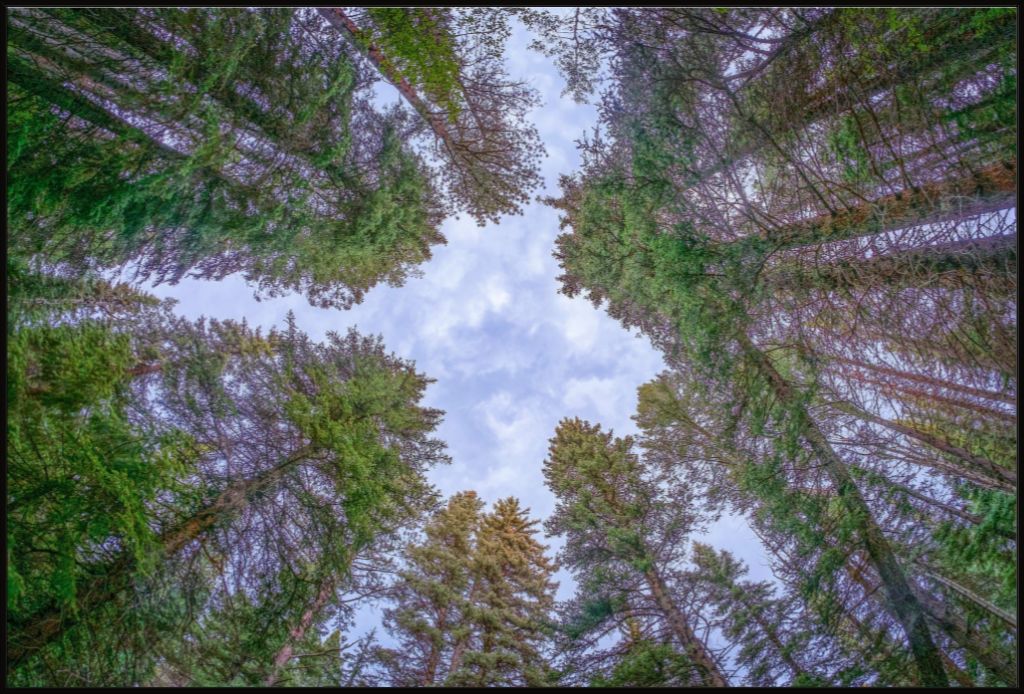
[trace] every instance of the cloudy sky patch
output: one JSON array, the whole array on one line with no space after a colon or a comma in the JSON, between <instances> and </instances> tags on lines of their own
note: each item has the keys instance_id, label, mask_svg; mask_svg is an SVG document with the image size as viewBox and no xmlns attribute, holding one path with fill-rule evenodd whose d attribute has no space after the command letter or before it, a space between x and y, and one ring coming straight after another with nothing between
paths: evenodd
<instances>
[{"instance_id":1,"label":"cloudy sky patch","mask_svg":"<svg viewBox=\"0 0 1024 694\"><path fill-rule=\"evenodd\" d=\"M661 357L650 345L582 298L570 299L558 293L560 271L552 253L559 228L557 211L534 201L519 215L482 228L466 216L446 221L442 228L449 244L435 247L433 260L421 266L422 277L409 279L402 288L379 286L371 290L363 303L347 311L316 309L296 295L257 302L239 275L217 282L190 280L152 290L158 295L178 299L178 311L190 317L246 318L251 325L282 326L288 311L294 311L299 327L315 339L356 326L362 332L382 335L389 350L415 362L418 370L437 380L427 391L426 404L447 411L437 435L447 442L454 464L433 470L429 475L445 496L472 488L488 503L513 494L541 520L551 512L555 500L543 484L542 465L553 430L563 417L580 416L620 435L635 433L636 388L665 368ZM596 109L559 97L564 83L546 57L527 51L528 37L520 28L511 38L509 66L513 76L527 80L540 90L545 104L530 115L550 153L543 163L545 186L538 196L558 196L557 175L574 170L580 162L574 142L596 122ZM763 558L750 531L739 520L725 519L714 526L710 540L748 559L753 574L763 578ZM563 571L561 597L570 595L573 587ZM562 543L549 539L554 548Z\"/></svg>"}]
</instances>

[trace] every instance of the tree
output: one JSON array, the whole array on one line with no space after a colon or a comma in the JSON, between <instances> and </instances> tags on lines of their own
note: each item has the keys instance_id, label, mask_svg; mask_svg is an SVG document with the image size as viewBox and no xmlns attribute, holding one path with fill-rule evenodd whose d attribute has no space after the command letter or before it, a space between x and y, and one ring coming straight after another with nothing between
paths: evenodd
<instances>
[{"instance_id":1,"label":"tree","mask_svg":"<svg viewBox=\"0 0 1024 694\"><path fill-rule=\"evenodd\" d=\"M746 679L752 686L809 685L825 685L829 682L806 665L810 636L805 625L799 624L800 611L792 601L774 597L774 589L770 582L754 582L740 580L748 570L728 552L700 543L693 543L694 569L692 579L701 589L718 614L725 619L725 636L743 645L736 661L746 672Z\"/></svg>"},{"instance_id":2,"label":"tree","mask_svg":"<svg viewBox=\"0 0 1024 694\"><path fill-rule=\"evenodd\" d=\"M556 568L544 554L546 548L533 538L533 522L514 498L498 500L490 513L482 514L483 504L473 491L455 494L426 527L424 542L408 544L404 555L409 567L401 572L389 595L394 606L385 612L385 625L400 641L400 649L379 649L377 657L387 673L387 681L394 686L540 686L553 684L554 673L545 659L555 584L549 579Z\"/></svg>"},{"instance_id":3,"label":"tree","mask_svg":"<svg viewBox=\"0 0 1024 694\"><path fill-rule=\"evenodd\" d=\"M387 8L365 8L352 15L341 8L320 8L320 14L355 45L386 80L394 86L432 134L436 144L435 152L444 165L437 171L444 182L446 195L453 206L467 211L482 226L489 221L497 222L500 214L518 214L540 182L538 167L543 148L535 128L525 120L528 110L537 103L537 94L524 83L510 81L505 73L503 49L510 33L510 11L504 8L443 9Z\"/></svg>"},{"instance_id":4,"label":"tree","mask_svg":"<svg viewBox=\"0 0 1024 694\"><path fill-rule=\"evenodd\" d=\"M370 545L417 518L432 498L422 470L444 460L443 444L428 437L441 413L416 405L428 381L407 364L386 354L378 339L332 335L326 345L313 344L293 323L264 337L243 324L183 320L151 309L104 330L86 322L58 328L47 349L29 328L18 333L31 349L15 353L15 373L25 373L15 391L33 407L69 412L68 435L89 436L90 421L79 414L86 398L122 397L122 411L92 407L106 419L124 417L121 429L101 428L104 437L82 448L83 462L102 454L85 468L72 457L57 456L70 475L95 475L99 484L79 487L76 494L45 496L25 484L45 484L46 475L29 471L8 491L28 515L12 514L12 576L54 582L56 589L12 593L8 671L20 681L47 681L53 664L66 656L70 666L77 656L61 649L96 650L112 630L95 627L109 611L135 601L138 617L178 610L175 630L208 604L216 610L245 593L252 599L269 576L282 576L286 566L305 589L286 593L295 620L287 627L298 642L352 584L352 561ZM54 568L41 568L27 534L58 543ZM29 464L28 452L60 441L47 438L26 449L21 436L12 439L13 451ZM130 526L110 514L111 493L125 505ZM267 675L290 659L280 651L265 664ZM90 378L107 389L90 396ZM179 473L172 486L164 480L171 470ZM113 638L114 654L129 647ZM120 447L117 456L106 451L112 441ZM176 444L166 450L149 441ZM80 358L83 344L92 356Z\"/></svg>"},{"instance_id":5,"label":"tree","mask_svg":"<svg viewBox=\"0 0 1024 694\"><path fill-rule=\"evenodd\" d=\"M65 262L81 267L132 267L137 278L175 283L187 275L215 279L242 271L263 296L299 289L316 305L349 307L381 280L397 286L430 254L429 245L444 241L437 229L443 212L424 164L403 145L407 126L398 112L376 113L370 103L369 78L349 55L347 45L309 11L230 9L11 9L8 44L12 93L9 102L8 193L12 248L26 256L40 254L50 263Z\"/></svg>"},{"instance_id":6,"label":"tree","mask_svg":"<svg viewBox=\"0 0 1024 694\"><path fill-rule=\"evenodd\" d=\"M646 635L642 659L653 657L648 647L662 643L670 645L691 664L688 682L710 686L727 686L726 676L705 642L676 599L682 587L673 580L673 563L678 560L687 533L699 522L683 498L672 503L658 493L657 481L646 475L629 436L621 440L579 419L563 420L555 432L544 467L546 483L558 500L555 512L546 523L547 532L566 536L566 543L559 560L573 570L581 591L579 610L568 628L573 641L605 625L610 617L615 623L635 614Z\"/></svg>"},{"instance_id":7,"label":"tree","mask_svg":"<svg viewBox=\"0 0 1024 694\"><path fill-rule=\"evenodd\" d=\"M473 491L452 495L444 509L437 512L425 526L423 543L409 544L405 549L408 567L400 572L398 580L390 590L389 599L395 606L385 611L384 625L399 639L399 648L393 651L382 651L380 655L387 667L390 682L396 686L428 686L445 681L447 663L458 633L466 629L475 596L469 595L476 535L480 526L483 503Z\"/></svg>"}]
</instances>

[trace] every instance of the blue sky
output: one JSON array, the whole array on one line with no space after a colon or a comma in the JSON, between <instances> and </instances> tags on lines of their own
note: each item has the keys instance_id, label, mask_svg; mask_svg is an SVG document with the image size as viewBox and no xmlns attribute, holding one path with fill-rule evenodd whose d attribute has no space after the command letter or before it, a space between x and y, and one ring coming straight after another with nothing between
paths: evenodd
<instances>
[{"instance_id":1,"label":"blue sky","mask_svg":"<svg viewBox=\"0 0 1024 694\"><path fill-rule=\"evenodd\" d=\"M425 404L447 412L437 435L447 442L454 463L431 471L430 478L445 496L471 488L489 503L513 494L541 520L553 510L554 498L544 485L542 466L550 439L560 418L579 416L622 435L635 433L636 388L664 369L663 360L648 342L581 298L571 300L558 293L558 265L552 254L558 229L558 212L534 201L519 215L480 229L471 218L450 219L442 226L448 245L434 247L434 259L420 267L423 275L398 288L379 286L371 290L363 303L347 311L315 309L300 294L257 302L240 275L217 282L190 280L151 289L155 295L178 299L177 311L189 317L244 318L253 326L281 326L289 309L295 313L298 327L315 339L356 326L363 333L381 334L389 350L415 362L418 370L437 380L428 390ZM530 36L520 26L513 34L508 49L508 67L512 77L528 80L542 95L542 105L530 114L549 153L543 164L544 195L558 195L557 175L575 170L579 162L574 142L596 124L596 109L559 96L564 84L548 58L526 48ZM736 553L750 564L752 579L771 577L756 539L740 519L723 518L703 540ZM566 572L560 572L559 598L571 596L572 584ZM384 84L381 99L398 98L394 90ZM549 538L553 552L560 542Z\"/></svg>"}]
</instances>

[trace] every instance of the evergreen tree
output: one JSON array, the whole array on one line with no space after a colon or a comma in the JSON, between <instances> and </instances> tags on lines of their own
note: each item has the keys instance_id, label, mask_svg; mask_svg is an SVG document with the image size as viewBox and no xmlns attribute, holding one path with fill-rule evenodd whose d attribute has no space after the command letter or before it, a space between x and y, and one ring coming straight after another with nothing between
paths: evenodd
<instances>
[{"instance_id":1,"label":"evergreen tree","mask_svg":"<svg viewBox=\"0 0 1024 694\"><path fill-rule=\"evenodd\" d=\"M700 521L684 498L670 501L659 491L658 479L647 474L628 437L620 439L594 425L575 419L562 421L555 433L544 468L546 482L558 500L555 512L546 523L547 532L567 537L560 561L573 569L581 594L577 602L578 609L567 629L574 640L612 621L621 622L636 613L644 630L643 647L633 655L644 661L661 652L661 644L669 644L691 664L687 683L709 686L727 686L727 678L717 660L677 600L688 589L675 582L674 565L681 559L686 537Z\"/></svg>"},{"instance_id":2,"label":"evergreen tree","mask_svg":"<svg viewBox=\"0 0 1024 694\"><path fill-rule=\"evenodd\" d=\"M361 73L346 44L311 11L266 8L174 9L9 9L8 193L12 248L22 255L41 254L49 263L68 262L79 268L132 266L138 279L175 282L188 275L216 279L241 271L266 296L298 289L316 305L348 307L380 280L397 285L430 255L429 245L444 241L437 229L442 215L434 185L422 162L404 146L404 119L395 112L377 114L370 103L369 76Z\"/></svg>"},{"instance_id":3,"label":"evergreen tree","mask_svg":"<svg viewBox=\"0 0 1024 694\"><path fill-rule=\"evenodd\" d=\"M408 563L389 593L394 605L385 612L385 624L401 645L396 649L378 649L377 657L387 674L387 682L393 686L542 686L554 683L555 673L547 662L555 584L550 580L556 566L545 556L545 548L533 536L536 523L513 497L497 501L491 513L483 513L483 503L472 491L455 494L425 527L423 542L408 544L404 556Z\"/></svg>"},{"instance_id":4,"label":"evergreen tree","mask_svg":"<svg viewBox=\"0 0 1024 694\"><path fill-rule=\"evenodd\" d=\"M752 686L793 686L828 685L828 681L808 668L810 633L796 621L802 613L793 601L774 597L774 589L769 582L754 582L740 580L748 570L728 552L695 541L693 548L693 582L701 588L709 603L724 620L726 637L741 645L736 662L746 672L745 679Z\"/></svg>"},{"instance_id":5,"label":"evergreen tree","mask_svg":"<svg viewBox=\"0 0 1024 694\"><path fill-rule=\"evenodd\" d=\"M510 19L517 11L506 8L321 8L321 15L344 36L348 37L382 76L396 88L434 138L433 154L444 163L437 170L450 206L467 211L481 225L497 221L502 214L519 214L533 189L540 185L539 161L544 152L536 128L525 119L529 109L538 103L536 92L525 83L513 81L506 75L504 50L511 31Z\"/></svg>"},{"instance_id":6,"label":"evergreen tree","mask_svg":"<svg viewBox=\"0 0 1024 694\"><path fill-rule=\"evenodd\" d=\"M470 634L456 643L446 684L458 686L541 686L554 684L554 673L547 661L545 651L551 628L550 616L557 584L550 579L557 567L545 554L546 547L533 538L538 521L529 519L529 510L520 507L517 499L510 497L496 502L492 511L484 516L477 537L474 558L474 584L471 590L475 598L470 619Z\"/></svg>"},{"instance_id":7,"label":"evergreen tree","mask_svg":"<svg viewBox=\"0 0 1024 694\"><path fill-rule=\"evenodd\" d=\"M387 669L390 683L395 686L428 686L443 682L455 640L467 630L473 602L469 590L473 577L473 557L476 535L480 525L483 503L473 491L452 495L445 508L436 513L424 529L424 542L407 545L405 552L408 567L399 573L399 579L390 591L389 598L396 606L385 611L384 625L399 639L399 648L379 653Z\"/></svg>"},{"instance_id":8,"label":"evergreen tree","mask_svg":"<svg viewBox=\"0 0 1024 694\"><path fill-rule=\"evenodd\" d=\"M930 326L966 345L948 380L981 391L1013 396L993 366L1015 324L1008 272L1015 262L1012 226L1003 220L1015 201L1014 156L993 140L941 124L943 108L981 109L999 90L988 69L1013 78L1007 30L1016 14L966 11L970 30L957 25L951 12L820 11L788 14L748 10L613 10L599 37L614 57L602 121L607 137L585 142L583 172L563 180L564 232L557 241L565 294L585 293L597 305L607 300L610 314L649 333L676 369L698 370L706 392L724 391L721 438L744 438L739 450L761 470L739 463L723 482L748 487L761 511L804 537L830 537L813 573L839 586L844 554L865 552L884 613L866 623L881 634L897 624L915 661L920 684L944 684L950 664L944 661L916 585L945 592L911 551L923 528L871 499L874 489L853 471L866 467L892 480L892 460L947 472L952 483L967 481L1003 491L1016 486L1012 461L966 444L968 427L947 416L941 430L908 422L927 397L929 410L957 408L959 421L994 432L1010 413L977 400L905 387L890 402L900 421L890 418L876 395L827 371L832 358L888 357L877 336L886 333L901 346L891 356L915 355L919 369L928 361L899 336ZM837 112L814 110L824 97ZM799 115L775 106L783 96ZM823 328L845 322L836 316L849 316L849 329Z\"/></svg>"},{"instance_id":9,"label":"evergreen tree","mask_svg":"<svg viewBox=\"0 0 1024 694\"><path fill-rule=\"evenodd\" d=\"M352 562L358 553L418 517L432 496L421 472L444 458L441 442L428 438L441 413L417 406L427 381L405 363L385 354L379 341L357 335L331 335L327 344L316 345L291 324L264 337L243 324L180 320L157 307L102 324L89 320L46 328L23 328L15 334L22 346L10 354L16 428L7 452L21 467L9 486L12 583L8 672L18 682L145 682L143 670L126 680L89 671L91 652L111 652L112 663L125 658L150 631L147 615L161 625L144 654L156 656L160 640L184 629L196 612L219 608L241 591L254 598L269 576L281 576L286 565L312 590L286 592L293 620L286 628L300 641L352 583ZM119 638L116 620L105 629L103 620L118 610L134 609L132 639ZM264 664L266 678L290 659L280 649ZM65 447L81 440L80 455Z\"/></svg>"}]
</instances>

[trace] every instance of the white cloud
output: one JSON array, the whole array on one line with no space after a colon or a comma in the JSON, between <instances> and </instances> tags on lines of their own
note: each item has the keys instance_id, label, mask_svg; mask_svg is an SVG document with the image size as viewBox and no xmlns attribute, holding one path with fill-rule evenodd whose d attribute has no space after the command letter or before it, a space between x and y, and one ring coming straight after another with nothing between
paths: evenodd
<instances>
[{"instance_id":1,"label":"white cloud","mask_svg":"<svg viewBox=\"0 0 1024 694\"><path fill-rule=\"evenodd\" d=\"M410 279L402 288L374 287L363 303L347 311L316 309L296 295L256 303L241 277L234 276L217 283L190 281L157 290L158 295L179 298L178 311L190 317L247 318L252 325L281 326L288 309L294 310L300 328L319 340L327 330L343 331L357 324L363 333L382 334L388 349L416 362L417 369L438 380L428 389L425 404L447 411L437 436L447 441L454 464L431 470L430 479L446 494L473 488L488 502L514 494L541 519L553 510L554 498L543 484L542 465L555 425L565 416L580 415L622 436L635 430L630 418L636 406L636 388L663 369L662 359L645 338L638 340L620 324L582 298L569 299L557 293L559 268L552 254L559 212L532 201L521 216L503 218L500 224L481 228L469 217L447 220L442 228L449 244L433 249L434 258L420 268L424 277ZM546 105L531 115L551 155L542 163L547 187L540 194L558 196L557 173L572 171L580 161L573 142L596 121L596 110L559 97L562 84L547 59L525 49L525 33L515 33L510 63L513 78L533 75ZM731 550L757 545L740 520L737 526L716 526L715 541L732 542ZM573 591L567 575L559 593L564 597ZM737 552L753 565L755 559Z\"/></svg>"},{"instance_id":2,"label":"white cloud","mask_svg":"<svg viewBox=\"0 0 1024 694\"><path fill-rule=\"evenodd\" d=\"M571 411L590 410L598 414L598 421L605 422L615 419L624 411L627 404L631 404L636 386L632 386L622 378L608 378L591 377L583 379L573 378L566 383L563 401L566 407Z\"/></svg>"},{"instance_id":3,"label":"white cloud","mask_svg":"<svg viewBox=\"0 0 1024 694\"><path fill-rule=\"evenodd\" d=\"M594 348L601 329L602 316L592 305L580 298L574 299L559 295L556 304L558 313L555 318L557 328L561 331L566 346L572 354L587 354ZM612 320L605 315L604 320Z\"/></svg>"}]
</instances>

